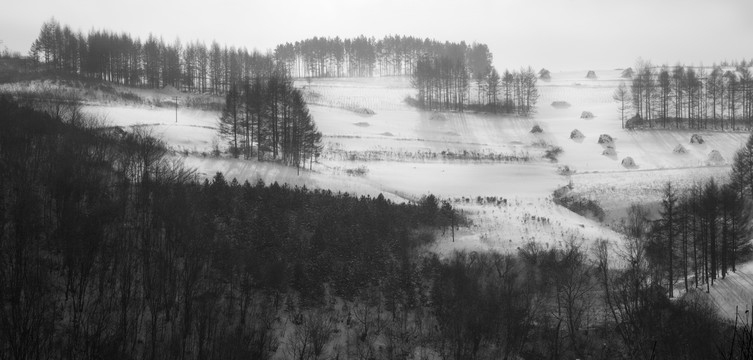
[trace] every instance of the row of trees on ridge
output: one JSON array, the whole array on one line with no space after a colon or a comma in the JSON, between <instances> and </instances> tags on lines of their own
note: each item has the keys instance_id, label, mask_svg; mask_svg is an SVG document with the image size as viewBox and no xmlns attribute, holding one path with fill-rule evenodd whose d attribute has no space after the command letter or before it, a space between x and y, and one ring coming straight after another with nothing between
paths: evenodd
<instances>
[{"instance_id":1,"label":"row of trees on ridge","mask_svg":"<svg viewBox=\"0 0 753 360\"><path fill-rule=\"evenodd\" d=\"M753 75L749 66L744 61L735 67L723 67L715 64L709 68L687 66L679 64L671 68L665 65L658 68L653 66L650 62L640 62L632 76L631 86L622 85L616 90L614 97L619 104L623 119L625 111L631 110L637 116L626 125L632 127L648 126L652 128L656 126L667 127L704 129L737 130L742 128L749 129L753 126Z\"/></svg>"}]
</instances>

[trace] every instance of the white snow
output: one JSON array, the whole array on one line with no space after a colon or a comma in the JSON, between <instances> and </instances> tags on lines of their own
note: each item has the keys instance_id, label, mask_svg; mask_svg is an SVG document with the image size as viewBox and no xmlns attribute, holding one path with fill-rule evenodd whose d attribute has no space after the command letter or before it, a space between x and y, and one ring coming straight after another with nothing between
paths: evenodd
<instances>
[{"instance_id":1,"label":"white snow","mask_svg":"<svg viewBox=\"0 0 753 360\"><path fill-rule=\"evenodd\" d=\"M613 230L631 202L657 203L665 182L671 180L679 187L686 187L710 177L724 178L730 166L708 166L709 153L715 149L723 159L731 159L734 153L747 139L748 133L672 130L634 131L623 129L612 95L620 81L620 70L598 70L598 79L584 79L585 71L553 73L550 82L539 82L538 112L531 118L494 114L419 111L404 100L415 95L408 78L340 79L315 79L295 82L309 100L311 112L323 136L323 154L310 172L275 164L207 156L217 141L216 129L219 113L179 108L177 124L174 109L119 106L87 106L88 111L105 116L111 124L124 127L142 126L150 129L178 151L188 155L184 160L186 165L197 168L202 176L211 177L217 170L240 180L274 182L373 196L381 193L395 201L414 201L430 193L449 200L473 221L472 227L458 229L454 244L448 230L432 248L443 255L454 249L495 249L509 252L531 240L555 246L570 238L589 242L599 237L618 242L621 236ZM551 192L569 181L573 182L575 194L598 200L607 212L607 226L588 220L552 203ZM613 139L614 156L602 156L605 147L596 142L600 134L609 134ZM545 149L557 145L564 150L555 164L541 158ZM477 196L507 199L507 206L475 202ZM495 156L531 157L531 162L488 161ZM576 173L568 176L558 175L557 168L566 165ZM693 132L703 136L705 144L689 144ZM625 168L620 161L629 157L640 166ZM363 176L349 176L347 169L367 169ZM580 119L583 108L595 116L587 120ZM687 149L681 157L674 152L679 143ZM542 127L544 133L530 134L533 124ZM532 216L547 218L548 222L532 221ZM578 131L575 141L570 139L574 128ZM570 106L549 106L556 103Z\"/></svg>"}]
</instances>

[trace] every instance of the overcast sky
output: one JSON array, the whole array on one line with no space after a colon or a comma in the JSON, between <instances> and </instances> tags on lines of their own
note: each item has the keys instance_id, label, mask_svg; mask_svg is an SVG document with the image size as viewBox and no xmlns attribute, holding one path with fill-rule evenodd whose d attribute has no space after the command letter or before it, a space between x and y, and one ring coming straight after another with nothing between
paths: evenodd
<instances>
[{"instance_id":1,"label":"overcast sky","mask_svg":"<svg viewBox=\"0 0 753 360\"><path fill-rule=\"evenodd\" d=\"M361 34L379 37L390 34L410 35L452 41L480 42L488 44L498 68L516 68L526 65L554 70L606 69L631 66L639 56L657 63L710 63L726 59L753 59L753 0L437 0L425 1L397 0L213 0L119 0L9 0L0 5L0 40L10 49L26 53L44 21L54 16L60 22L85 33L92 29L107 29L145 38L150 32L170 42L179 36L183 41L196 39L208 42L214 39L221 43L261 50L273 49L277 44L316 36L351 37Z\"/></svg>"}]
</instances>

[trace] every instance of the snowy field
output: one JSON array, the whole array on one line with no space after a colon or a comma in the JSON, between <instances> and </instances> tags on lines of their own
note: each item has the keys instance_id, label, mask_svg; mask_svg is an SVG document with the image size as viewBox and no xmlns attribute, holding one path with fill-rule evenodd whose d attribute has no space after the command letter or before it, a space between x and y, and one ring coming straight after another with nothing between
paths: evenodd
<instances>
[{"instance_id":1,"label":"snowy field","mask_svg":"<svg viewBox=\"0 0 753 360\"><path fill-rule=\"evenodd\" d=\"M753 312L753 262L749 262L738 266L736 272L729 272L725 279L717 278L710 290L711 299L717 306L723 316L729 319L734 319L738 315L740 321L745 321L746 324L751 324ZM685 286L681 283L675 287Z\"/></svg>"},{"instance_id":2,"label":"snowy field","mask_svg":"<svg viewBox=\"0 0 753 360\"><path fill-rule=\"evenodd\" d=\"M748 133L676 130L632 131L623 129L612 94L621 81L620 70L596 71L598 79L585 79L587 71L554 73L550 82L539 81L540 96L536 114L530 118L493 114L420 111L404 101L415 94L408 79L396 77L361 79L316 79L294 82L302 90L323 137L323 153L311 170L288 167L279 164L211 156L215 148L228 145L217 136L218 112L186 107L189 102L207 107L220 101L218 97L181 93L174 89L150 90L98 85L80 88L51 80L4 85L2 91L44 91L66 86L87 99L84 110L111 126L142 129L164 140L176 156L203 178L211 178L219 170L230 180L275 182L371 197L381 194L394 202L417 201L429 193L449 202L472 222L456 229L454 240L449 229L438 230L438 238L427 250L448 256L454 250L514 252L531 240L545 248L560 247L572 240L587 249L598 239L608 239L614 247L621 247L620 223L631 203L638 202L657 210L665 183L670 180L678 188L687 188L713 177L722 183L727 178L734 152L747 141ZM737 273L717 282L710 295L726 317L734 318L736 305L749 304L753 296L753 263L740 266ZM606 212L604 223L582 217L552 202L553 190L572 183L574 195L597 200ZM596 142L603 133L612 136L614 153L603 156L606 147ZM557 145L563 149L556 163L543 158L546 149ZM706 142L701 145L689 143L692 134L700 134ZM621 160L631 156L636 166L624 167ZM709 162L709 152L717 150L722 158ZM680 155L672 151L680 144L688 151ZM575 129L584 135L578 140L569 137ZM573 171L563 176L559 168L566 165ZM533 125L541 126L543 133L531 134ZM568 107L553 107L552 102L568 102ZM592 112L593 118L581 119L583 111ZM179 100L177 115L173 106L176 95Z\"/></svg>"},{"instance_id":3,"label":"snowy field","mask_svg":"<svg viewBox=\"0 0 753 360\"><path fill-rule=\"evenodd\" d=\"M217 170L240 180L278 182L367 196L382 194L394 201L415 201L430 193L449 201L471 218L472 226L458 230L453 243L448 230L432 248L441 254L457 249L513 251L526 242L536 241L545 246L559 246L572 239L589 246L598 237L620 242L620 235L613 230L631 202L658 203L664 183L671 180L679 187L688 187L711 176L720 180L726 177L733 154L747 139L747 133L697 132L683 130L631 131L623 129L611 94L620 82L620 70L595 71L599 79L586 79L586 71L553 74L550 82L539 82L540 97L536 114L530 118L488 114L421 111L408 105L404 99L415 94L408 79L395 77L363 79L318 79L296 81L295 85L303 90L313 116L323 135L324 152L311 171L258 162L208 156L216 144L224 148L216 133L218 113L180 108L176 116L175 109L138 106L89 105L86 109L116 126L141 127L164 139L189 166L196 168L200 176L211 177ZM551 197L552 191L571 182L575 194L600 201L607 214L606 225L594 222L553 204ZM602 133L614 138L615 155L602 155L605 148L596 142ZM564 150L556 164L543 158L544 151L551 146L559 146ZM710 163L707 155L713 150L719 151L724 161ZM703 145L689 144L693 133L701 134L706 141ZM576 172L569 176L559 175L557 169L565 164ZM585 136L579 140L570 140L570 134L575 128ZM622 159L630 156L637 166L625 168ZM688 150L684 155L672 151L680 143ZM551 106L554 101L565 101L571 105L565 108ZM533 134L529 131L535 124L544 129L543 133ZM593 112L594 118L581 119L582 111ZM478 197L494 197L498 202L477 201ZM348 175L355 169L363 169L361 177Z\"/></svg>"}]
</instances>

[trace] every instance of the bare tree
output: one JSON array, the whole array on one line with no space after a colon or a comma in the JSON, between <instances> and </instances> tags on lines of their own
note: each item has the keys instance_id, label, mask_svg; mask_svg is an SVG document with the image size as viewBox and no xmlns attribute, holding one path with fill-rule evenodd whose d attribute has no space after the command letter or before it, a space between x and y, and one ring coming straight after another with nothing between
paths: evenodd
<instances>
[{"instance_id":1,"label":"bare tree","mask_svg":"<svg viewBox=\"0 0 753 360\"><path fill-rule=\"evenodd\" d=\"M622 128L626 127L625 126L625 111L630 108L630 92L625 83L621 81L618 87L613 94L613 100L618 103L618 110L620 113Z\"/></svg>"}]
</instances>

